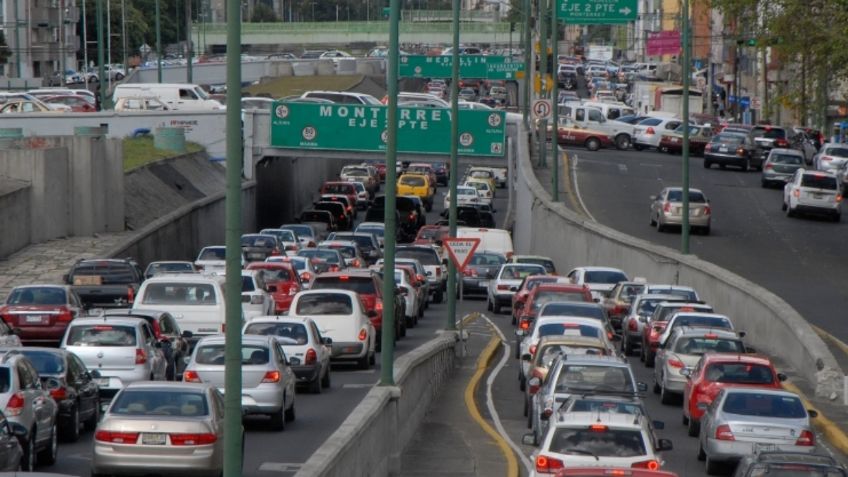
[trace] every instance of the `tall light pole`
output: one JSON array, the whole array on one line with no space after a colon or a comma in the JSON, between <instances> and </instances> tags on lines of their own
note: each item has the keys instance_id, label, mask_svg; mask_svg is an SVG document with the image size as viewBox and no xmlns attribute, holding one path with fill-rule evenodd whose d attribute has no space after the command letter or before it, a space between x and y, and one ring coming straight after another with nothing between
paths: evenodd
<instances>
[{"instance_id":1,"label":"tall light pole","mask_svg":"<svg viewBox=\"0 0 848 477\"><path fill-rule=\"evenodd\" d=\"M59 5L59 13L60 19L59 23L60 67L61 68L60 83L63 88L66 84L65 76L66 68L66 55L65 51L66 49L65 34L66 30L65 23L65 15L66 13L64 0L62 0Z\"/></svg>"},{"instance_id":2,"label":"tall light pole","mask_svg":"<svg viewBox=\"0 0 848 477\"><path fill-rule=\"evenodd\" d=\"M185 29L187 65L187 83L193 83L192 46L192 37L191 33L192 23L192 0L184 0L185 14L185 20L186 22Z\"/></svg>"},{"instance_id":3,"label":"tall light pole","mask_svg":"<svg viewBox=\"0 0 848 477\"><path fill-rule=\"evenodd\" d=\"M682 182L682 217L681 250L682 254L689 254L690 248L689 203L689 92L691 76L690 59L689 22L689 0L683 0L682 25L683 61L683 73L682 118L684 123L682 142L682 171L683 175ZM739 101L738 92L736 101Z\"/></svg>"},{"instance_id":4,"label":"tall light pole","mask_svg":"<svg viewBox=\"0 0 848 477\"><path fill-rule=\"evenodd\" d=\"M558 202L559 190L559 165L558 142L558 45L559 32L557 13L557 0L550 0L551 6L551 30L552 48L551 59L552 69L551 73L553 81L551 86L552 116L552 143L551 147L552 155L552 198L554 202Z\"/></svg>"},{"instance_id":5,"label":"tall light pole","mask_svg":"<svg viewBox=\"0 0 848 477\"><path fill-rule=\"evenodd\" d=\"M83 19L82 24L82 35L83 39L82 43L84 62L83 69L82 67L83 75L83 81L87 83L87 73L89 65L88 60L88 50L87 29L87 25L86 6L87 0L81 0L82 6L82 15Z\"/></svg>"},{"instance_id":6,"label":"tall light pole","mask_svg":"<svg viewBox=\"0 0 848 477\"><path fill-rule=\"evenodd\" d=\"M103 0L96 0L97 49L98 61L98 87L99 91L101 108L106 108L106 88L103 87L103 79L105 76L105 54L103 40L104 40L103 23Z\"/></svg>"},{"instance_id":7,"label":"tall light pole","mask_svg":"<svg viewBox=\"0 0 848 477\"><path fill-rule=\"evenodd\" d=\"M162 60L161 37L161 30L160 7L160 0L155 0L155 39L156 41L155 46L157 57L157 82L162 84ZM231 2L236 4L238 7L238 2Z\"/></svg>"},{"instance_id":8,"label":"tall light pole","mask_svg":"<svg viewBox=\"0 0 848 477\"><path fill-rule=\"evenodd\" d=\"M531 0L523 0L524 14L524 19L523 26L525 66L523 89L523 105L522 109L525 128L529 128L530 92L531 87L530 85L533 80L533 76L531 73L532 51L532 37L530 25L531 11Z\"/></svg>"},{"instance_id":9,"label":"tall light pole","mask_svg":"<svg viewBox=\"0 0 848 477\"><path fill-rule=\"evenodd\" d=\"M458 163L458 145L459 131L458 126L459 120L458 97L460 70L459 47L460 43L459 36L460 0L452 0L452 64L450 88L451 112L450 172L449 183L449 194L451 199L449 210L449 237L456 237L457 232L458 218L457 206L458 202L457 196L459 168ZM455 265L451 259L448 264L447 296L448 304L447 322L444 329L451 330L456 329L456 304L457 270Z\"/></svg>"},{"instance_id":10,"label":"tall light pole","mask_svg":"<svg viewBox=\"0 0 848 477\"><path fill-rule=\"evenodd\" d=\"M128 57L128 51L126 23L126 0L121 0L122 33L122 58L124 73L125 76L129 74Z\"/></svg>"},{"instance_id":11,"label":"tall light pole","mask_svg":"<svg viewBox=\"0 0 848 477\"><path fill-rule=\"evenodd\" d=\"M539 24L540 52L539 51L540 63L540 98L547 98L547 49L546 16L548 12L547 5L547 0L539 0L539 6L538 10ZM547 120L543 119L540 126L541 132L539 135L540 139L539 152L539 165L543 167L546 165L546 150ZM554 132L553 139L556 143L556 125L554 125ZM554 108L558 107L554 102L553 105Z\"/></svg>"}]
</instances>

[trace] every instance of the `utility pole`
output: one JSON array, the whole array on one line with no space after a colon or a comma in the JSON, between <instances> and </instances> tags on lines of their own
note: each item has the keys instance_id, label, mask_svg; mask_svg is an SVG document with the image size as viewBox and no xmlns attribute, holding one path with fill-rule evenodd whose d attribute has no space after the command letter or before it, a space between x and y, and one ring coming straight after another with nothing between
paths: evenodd
<instances>
[{"instance_id":1,"label":"utility pole","mask_svg":"<svg viewBox=\"0 0 848 477\"><path fill-rule=\"evenodd\" d=\"M185 29L187 65L187 83L193 83L192 58L192 37L191 33L192 23L192 0L184 0L185 4L185 16L186 24Z\"/></svg>"},{"instance_id":2,"label":"utility pole","mask_svg":"<svg viewBox=\"0 0 848 477\"><path fill-rule=\"evenodd\" d=\"M65 5L64 0L61 0L59 6L59 31L60 53L61 72L60 79L60 83L63 87L66 85L65 74L67 68L66 63L66 47L65 34L66 30L65 23Z\"/></svg>"},{"instance_id":3,"label":"utility pole","mask_svg":"<svg viewBox=\"0 0 848 477\"><path fill-rule=\"evenodd\" d=\"M105 61L103 22L103 0L96 0L97 47L98 59L98 86L101 108L107 108L106 99L106 88L103 87L103 79L105 76Z\"/></svg>"},{"instance_id":4,"label":"utility pole","mask_svg":"<svg viewBox=\"0 0 848 477\"><path fill-rule=\"evenodd\" d=\"M451 113L450 173L449 182L449 195L451 199L449 207L449 237L456 237L457 229L457 209L458 163L458 125L459 121L458 112L458 90L460 66L459 61L459 34L460 0L452 0L452 64L450 87ZM455 265L451 259L448 264L447 296L448 306L447 321L445 325L445 330L456 330L456 304L457 270Z\"/></svg>"},{"instance_id":5,"label":"utility pole","mask_svg":"<svg viewBox=\"0 0 848 477\"><path fill-rule=\"evenodd\" d=\"M684 123L682 142L682 170L683 174L682 189L682 220L681 243L681 253L689 254L690 237L689 216L690 207L689 200L689 111L689 91L691 78L690 57L691 51L689 25L689 0L683 0L682 25L683 61L683 73L682 118Z\"/></svg>"},{"instance_id":6,"label":"utility pole","mask_svg":"<svg viewBox=\"0 0 848 477\"><path fill-rule=\"evenodd\" d=\"M523 86L523 98L522 111L525 128L529 129L530 103L530 97L531 83L534 78L531 68L533 50L530 24L531 16L531 0L523 0L524 13L523 18L524 55L525 67Z\"/></svg>"},{"instance_id":7,"label":"utility pole","mask_svg":"<svg viewBox=\"0 0 848 477\"><path fill-rule=\"evenodd\" d=\"M547 98L547 34L546 30L547 0L539 0L538 17L539 17L540 57L540 98ZM539 167L546 167L546 157L547 120L543 119L540 123L539 141ZM551 102L553 108L559 107L555 100ZM554 142L556 142L556 127L554 127Z\"/></svg>"},{"instance_id":8,"label":"utility pole","mask_svg":"<svg viewBox=\"0 0 848 477\"><path fill-rule=\"evenodd\" d=\"M83 50L84 64L82 69L83 75L83 81L87 83L87 74L89 65L88 62L88 50L87 29L87 25L86 6L87 0L81 0L82 8L82 15L83 19L82 24L82 34L83 38L82 45Z\"/></svg>"},{"instance_id":9,"label":"utility pole","mask_svg":"<svg viewBox=\"0 0 848 477\"><path fill-rule=\"evenodd\" d=\"M162 75L162 59L161 36L160 0L155 0L155 37L156 42L155 46L157 55L157 82L161 84L163 80ZM229 61L229 49L228 51L228 63ZM238 14L236 17L229 17L232 18L238 18ZM230 2L234 3L238 4L238 2Z\"/></svg>"},{"instance_id":10,"label":"utility pole","mask_svg":"<svg viewBox=\"0 0 848 477\"><path fill-rule=\"evenodd\" d=\"M125 77L129 74L128 55L127 33L126 26L126 0L121 0L121 7L122 29L122 57L124 72Z\"/></svg>"},{"instance_id":11,"label":"utility pole","mask_svg":"<svg viewBox=\"0 0 848 477\"><path fill-rule=\"evenodd\" d=\"M559 194L559 168L558 137L558 46L559 32L557 14L557 0L551 0L551 10L552 69L551 73L553 80L551 87L552 113L552 136L551 143L552 165L552 200L557 203Z\"/></svg>"}]
</instances>

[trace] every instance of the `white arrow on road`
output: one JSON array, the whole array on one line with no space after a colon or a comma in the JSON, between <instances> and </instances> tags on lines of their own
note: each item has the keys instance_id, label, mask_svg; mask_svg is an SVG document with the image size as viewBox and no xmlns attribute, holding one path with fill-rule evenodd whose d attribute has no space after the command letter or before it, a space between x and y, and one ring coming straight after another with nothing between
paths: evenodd
<instances>
[{"instance_id":1,"label":"white arrow on road","mask_svg":"<svg viewBox=\"0 0 848 477\"><path fill-rule=\"evenodd\" d=\"M621 13L625 15L626 16L630 14L632 10L627 7L624 8L619 10L619 13Z\"/></svg>"}]
</instances>

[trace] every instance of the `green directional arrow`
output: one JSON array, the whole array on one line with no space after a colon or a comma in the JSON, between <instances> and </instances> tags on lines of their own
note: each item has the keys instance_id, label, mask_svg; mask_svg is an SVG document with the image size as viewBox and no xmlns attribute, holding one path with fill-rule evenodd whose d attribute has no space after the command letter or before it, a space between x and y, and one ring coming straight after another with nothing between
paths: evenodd
<instances>
[{"instance_id":1,"label":"green directional arrow","mask_svg":"<svg viewBox=\"0 0 848 477\"><path fill-rule=\"evenodd\" d=\"M637 20L638 11L637 0L558 0L557 18L569 24L619 24Z\"/></svg>"}]
</instances>

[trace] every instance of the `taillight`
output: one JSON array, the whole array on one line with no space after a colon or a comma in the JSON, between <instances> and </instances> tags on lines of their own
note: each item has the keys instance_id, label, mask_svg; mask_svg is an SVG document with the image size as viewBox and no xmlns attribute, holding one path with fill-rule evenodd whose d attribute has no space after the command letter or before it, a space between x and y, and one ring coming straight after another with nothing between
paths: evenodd
<instances>
[{"instance_id":1,"label":"taillight","mask_svg":"<svg viewBox=\"0 0 848 477\"><path fill-rule=\"evenodd\" d=\"M682 368L685 366L683 362L677 359L669 359L668 362L669 366L670 366L674 368Z\"/></svg>"},{"instance_id":2,"label":"taillight","mask_svg":"<svg viewBox=\"0 0 848 477\"><path fill-rule=\"evenodd\" d=\"M201 381L197 372L192 370L186 370L183 374L183 381L185 382L200 383Z\"/></svg>"},{"instance_id":3,"label":"taillight","mask_svg":"<svg viewBox=\"0 0 848 477\"><path fill-rule=\"evenodd\" d=\"M171 444L175 446L188 446L207 445L215 443L217 440L217 435L210 433L195 434L173 433L169 435Z\"/></svg>"},{"instance_id":4,"label":"taillight","mask_svg":"<svg viewBox=\"0 0 848 477\"><path fill-rule=\"evenodd\" d=\"M815 437L813 433L808 430L804 430L796 441L795 445L800 446L815 446Z\"/></svg>"},{"instance_id":5,"label":"taillight","mask_svg":"<svg viewBox=\"0 0 848 477\"><path fill-rule=\"evenodd\" d=\"M364 328L362 329L361 329L358 335L358 340L361 341L365 341L367 338L367 332Z\"/></svg>"},{"instance_id":6,"label":"taillight","mask_svg":"<svg viewBox=\"0 0 848 477\"><path fill-rule=\"evenodd\" d=\"M281 255L281 253L280 249L275 247L272 251L271 254L273 256L277 256Z\"/></svg>"},{"instance_id":7,"label":"taillight","mask_svg":"<svg viewBox=\"0 0 848 477\"><path fill-rule=\"evenodd\" d=\"M358 258L353 260L352 265L354 268L358 268L361 267L361 262Z\"/></svg>"},{"instance_id":8,"label":"taillight","mask_svg":"<svg viewBox=\"0 0 848 477\"><path fill-rule=\"evenodd\" d=\"M440 277L442 273L441 267L437 267L435 271L436 271L436 277Z\"/></svg>"},{"instance_id":9,"label":"taillight","mask_svg":"<svg viewBox=\"0 0 848 477\"><path fill-rule=\"evenodd\" d=\"M799 198L800 196L800 190L798 189L793 189L792 193L794 197Z\"/></svg>"},{"instance_id":10,"label":"taillight","mask_svg":"<svg viewBox=\"0 0 848 477\"><path fill-rule=\"evenodd\" d=\"M671 211L671 205L669 202L665 202L663 206L663 212L668 213Z\"/></svg>"},{"instance_id":11,"label":"taillight","mask_svg":"<svg viewBox=\"0 0 848 477\"><path fill-rule=\"evenodd\" d=\"M728 424L724 424L717 427L715 433L715 439L719 440L730 441L735 441L735 437Z\"/></svg>"},{"instance_id":12,"label":"taillight","mask_svg":"<svg viewBox=\"0 0 848 477\"><path fill-rule=\"evenodd\" d=\"M832 157L826 156L822 156L821 155L820 160L827 161L831 161L832 159Z\"/></svg>"},{"instance_id":13,"label":"taillight","mask_svg":"<svg viewBox=\"0 0 848 477\"><path fill-rule=\"evenodd\" d=\"M837 203L838 202L841 202L843 198L844 197L840 194L837 194L835 199Z\"/></svg>"},{"instance_id":14,"label":"taillight","mask_svg":"<svg viewBox=\"0 0 848 477\"><path fill-rule=\"evenodd\" d=\"M529 353L534 356L537 350L537 346L538 345L534 344L529 347Z\"/></svg>"},{"instance_id":15,"label":"taillight","mask_svg":"<svg viewBox=\"0 0 848 477\"><path fill-rule=\"evenodd\" d=\"M658 470L660 466L659 462L655 460L649 460L645 461L636 462L631 465L631 468L639 468L651 470Z\"/></svg>"},{"instance_id":16,"label":"taillight","mask_svg":"<svg viewBox=\"0 0 848 477\"><path fill-rule=\"evenodd\" d=\"M655 130L651 127L648 127L646 131L645 130L645 134L651 135L655 134Z\"/></svg>"},{"instance_id":17,"label":"taillight","mask_svg":"<svg viewBox=\"0 0 848 477\"><path fill-rule=\"evenodd\" d=\"M745 155L745 151L746 152L744 148L741 147L736 149L736 155L741 157Z\"/></svg>"},{"instance_id":18,"label":"taillight","mask_svg":"<svg viewBox=\"0 0 848 477\"><path fill-rule=\"evenodd\" d=\"M18 392L12 395L9 399L4 412L6 416L17 416L21 414L23 410L25 405L25 401L23 393Z\"/></svg>"},{"instance_id":19,"label":"taillight","mask_svg":"<svg viewBox=\"0 0 848 477\"><path fill-rule=\"evenodd\" d=\"M307 282L311 281L312 276L310 272L303 272L301 275L301 281L305 281Z\"/></svg>"},{"instance_id":20,"label":"taillight","mask_svg":"<svg viewBox=\"0 0 848 477\"><path fill-rule=\"evenodd\" d=\"M135 432L116 432L101 430L95 433L95 440L105 442L123 444L135 444L138 439L139 433Z\"/></svg>"},{"instance_id":21,"label":"taillight","mask_svg":"<svg viewBox=\"0 0 848 477\"><path fill-rule=\"evenodd\" d=\"M264 383L276 383L280 381L281 377L281 373L275 370L273 371L267 371L264 376L261 382Z\"/></svg>"},{"instance_id":22,"label":"taillight","mask_svg":"<svg viewBox=\"0 0 848 477\"><path fill-rule=\"evenodd\" d=\"M61 401L67 399L68 396L66 387L62 386L62 387L55 388L50 390L50 394L53 399L57 401Z\"/></svg>"},{"instance_id":23,"label":"taillight","mask_svg":"<svg viewBox=\"0 0 848 477\"><path fill-rule=\"evenodd\" d=\"M558 459L553 458L545 455L539 455L536 457L535 464L536 472L543 473L551 473L564 467L563 461Z\"/></svg>"},{"instance_id":24,"label":"taillight","mask_svg":"<svg viewBox=\"0 0 848 477\"><path fill-rule=\"evenodd\" d=\"M408 220L411 221L415 219L415 217L414 213L410 212L408 216Z\"/></svg>"},{"instance_id":25,"label":"taillight","mask_svg":"<svg viewBox=\"0 0 848 477\"><path fill-rule=\"evenodd\" d=\"M62 307L58 316L57 319L60 322L70 322L74 317L73 313L66 307Z\"/></svg>"},{"instance_id":26,"label":"taillight","mask_svg":"<svg viewBox=\"0 0 848 477\"><path fill-rule=\"evenodd\" d=\"M705 146L705 150L706 152L710 152L712 149L712 144L710 143Z\"/></svg>"},{"instance_id":27,"label":"taillight","mask_svg":"<svg viewBox=\"0 0 848 477\"><path fill-rule=\"evenodd\" d=\"M147 362L147 355L145 350L138 347L135 351L135 365L144 364Z\"/></svg>"},{"instance_id":28,"label":"taillight","mask_svg":"<svg viewBox=\"0 0 848 477\"><path fill-rule=\"evenodd\" d=\"M305 354L305 358L304 363L305 365L309 365L313 364L317 362L317 354L315 350L311 348L308 348Z\"/></svg>"},{"instance_id":29,"label":"taillight","mask_svg":"<svg viewBox=\"0 0 848 477\"><path fill-rule=\"evenodd\" d=\"M766 164L764 168L767 170L773 170L774 168L773 164L769 163L767 164Z\"/></svg>"},{"instance_id":30,"label":"taillight","mask_svg":"<svg viewBox=\"0 0 848 477\"><path fill-rule=\"evenodd\" d=\"M634 332L638 330L638 328L637 319L630 319L632 320L628 320L628 330Z\"/></svg>"},{"instance_id":31,"label":"taillight","mask_svg":"<svg viewBox=\"0 0 848 477\"><path fill-rule=\"evenodd\" d=\"M378 300L376 303L375 308L376 311L381 312L382 312L383 308L383 304L382 301Z\"/></svg>"},{"instance_id":32,"label":"taillight","mask_svg":"<svg viewBox=\"0 0 848 477\"><path fill-rule=\"evenodd\" d=\"M779 138L775 140L775 145L777 145L779 147L787 147L789 144L787 140L780 138Z\"/></svg>"},{"instance_id":33,"label":"taillight","mask_svg":"<svg viewBox=\"0 0 848 477\"><path fill-rule=\"evenodd\" d=\"M519 327L523 330L528 330L530 326L530 320L528 320L522 319L519 325Z\"/></svg>"},{"instance_id":34,"label":"taillight","mask_svg":"<svg viewBox=\"0 0 848 477\"><path fill-rule=\"evenodd\" d=\"M260 295L251 295L250 303L254 305L263 304L264 302L264 296Z\"/></svg>"},{"instance_id":35,"label":"taillight","mask_svg":"<svg viewBox=\"0 0 848 477\"><path fill-rule=\"evenodd\" d=\"M135 292L132 286L128 286L127 297L128 297L127 301L129 305L134 303L134 294Z\"/></svg>"},{"instance_id":36,"label":"taillight","mask_svg":"<svg viewBox=\"0 0 848 477\"><path fill-rule=\"evenodd\" d=\"M704 215L710 215L711 213L711 208L708 206L704 206L703 211Z\"/></svg>"}]
</instances>

